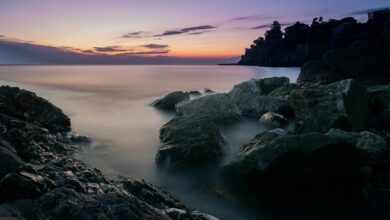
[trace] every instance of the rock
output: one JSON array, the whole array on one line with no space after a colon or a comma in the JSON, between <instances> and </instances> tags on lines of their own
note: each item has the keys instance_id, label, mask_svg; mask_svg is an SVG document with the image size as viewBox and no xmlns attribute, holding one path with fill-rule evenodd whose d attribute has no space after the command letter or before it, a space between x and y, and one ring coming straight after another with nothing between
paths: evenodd
<instances>
[{"instance_id":1,"label":"rock","mask_svg":"<svg viewBox=\"0 0 390 220\"><path fill-rule=\"evenodd\" d=\"M160 140L161 144L156 157L156 162L161 165L168 168L193 167L193 168L210 164L210 163L214 163L220 158L223 153L223 146L224 142L220 131L210 118L205 117L182 116L173 119L163 126L160 130Z\"/></svg>"},{"instance_id":2,"label":"rock","mask_svg":"<svg viewBox=\"0 0 390 220\"><path fill-rule=\"evenodd\" d=\"M40 219L101 219L132 219L136 220L151 219L164 219L169 220L170 218L162 212L130 196L123 192L122 193L116 192L94 195L88 195L77 192L71 189L63 188L58 188L47 193L40 198L37 203L37 208L40 212Z\"/></svg>"},{"instance_id":3,"label":"rock","mask_svg":"<svg viewBox=\"0 0 390 220\"><path fill-rule=\"evenodd\" d=\"M11 204L1 204L0 207L0 219L2 219L7 220L5 219L14 220L24 220L24 219L19 209L13 205Z\"/></svg>"},{"instance_id":4,"label":"rock","mask_svg":"<svg viewBox=\"0 0 390 220\"><path fill-rule=\"evenodd\" d=\"M381 209L390 207L390 184L378 183L366 183L362 189L362 191L363 199L367 206L372 208Z\"/></svg>"},{"instance_id":5,"label":"rock","mask_svg":"<svg viewBox=\"0 0 390 220\"><path fill-rule=\"evenodd\" d=\"M215 91L208 88L204 88L203 91L203 93L208 94L215 93Z\"/></svg>"},{"instance_id":6,"label":"rock","mask_svg":"<svg viewBox=\"0 0 390 220\"><path fill-rule=\"evenodd\" d=\"M178 208L185 209L184 205L164 191L148 183L143 180L136 180L126 179L122 181L123 186L127 191L141 200L152 206L160 209L169 208L174 208L172 207Z\"/></svg>"},{"instance_id":7,"label":"rock","mask_svg":"<svg viewBox=\"0 0 390 220\"><path fill-rule=\"evenodd\" d=\"M192 90L194 91L189 91L189 94L193 96L198 96L202 95L201 92L200 92L196 90Z\"/></svg>"},{"instance_id":8,"label":"rock","mask_svg":"<svg viewBox=\"0 0 390 220\"><path fill-rule=\"evenodd\" d=\"M241 149L238 158L223 169L224 176L233 182L255 189L260 185L273 186L286 186L290 188L306 186L313 186L327 182L343 182L343 180L352 180L356 178L357 172L361 167L374 166L382 163L388 159L388 149L385 141L380 137L370 132L350 133L339 130L332 130L326 135L314 132L297 135L290 135L280 129L262 133L258 135Z\"/></svg>"},{"instance_id":9,"label":"rock","mask_svg":"<svg viewBox=\"0 0 390 220\"><path fill-rule=\"evenodd\" d=\"M282 115L272 112L268 112L261 116L261 117L259 121L271 127L277 128L286 127L289 123L287 119Z\"/></svg>"},{"instance_id":10,"label":"rock","mask_svg":"<svg viewBox=\"0 0 390 220\"><path fill-rule=\"evenodd\" d=\"M372 107L373 111L377 113L381 112L386 109L390 109L390 84L387 84L383 85L371 86L367 88L371 96L372 100Z\"/></svg>"},{"instance_id":11,"label":"rock","mask_svg":"<svg viewBox=\"0 0 390 220\"><path fill-rule=\"evenodd\" d=\"M286 85L289 83L289 79L285 77L275 77L271 78L261 79L258 80L254 79L235 85L233 89L228 93L229 97L235 102L241 111L243 115L251 117L258 118L265 113L269 111L275 112L279 113L280 108L288 108L288 102L282 99L273 97L269 97L265 96L274 90L281 87Z\"/></svg>"},{"instance_id":12,"label":"rock","mask_svg":"<svg viewBox=\"0 0 390 220\"><path fill-rule=\"evenodd\" d=\"M201 117L205 116L209 118L216 123L221 124L231 124L241 120L240 113L239 109L233 101L227 95L223 94L212 94L192 100L188 102L183 102L176 105L176 110L178 114L191 117Z\"/></svg>"},{"instance_id":13,"label":"rock","mask_svg":"<svg viewBox=\"0 0 390 220\"><path fill-rule=\"evenodd\" d=\"M390 128L390 109L387 109L383 111L370 117L369 126L370 128L375 130L378 131L385 130L389 130Z\"/></svg>"},{"instance_id":14,"label":"rock","mask_svg":"<svg viewBox=\"0 0 390 220\"><path fill-rule=\"evenodd\" d=\"M195 211L190 212L190 211L174 208L170 208L165 210L165 211L172 219L179 220L185 220L189 219L198 220L219 220L219 219L213 216Z\"/></svg>"},{"instance_id":15,"label":"rock","mask_svg":"<svg viewBox=\"0 0 390 220\"><path fill-rule=\"evenodd\" d=\"M366 165L374 165L380 161L385 161L388 157L388 150L387 143L382 137L371 132L365 131L357 133L358 132L348 132L338 129L331 129L325 134L328 136L337 137L341 138L346 141L353 145L362 152L361 158Z\"/></svg>"},{"instance_id":16,"label":"rock","mask_svg":"<svg viewBox=\"0 0 390 220\"><path fill-rule=\"evenodd\" d=\"M64 131L70 131L70 119L58 108L48 101L40 97L36 96L36 94L25 90L22 90L16 87L2 86L0 88L0 112L31 123L36 125L41 126L55 132Z\"/></svg>"},{"instance_id":17,"label":"rock","mask_svg":"<svg viewBox=\"0 0 390 220\"><path fill-rule=\"evenodd\" d=\"M229 96L231 96L233 100L237 100L243 97L263 95L267 95L276 89L285 86L289 84L289 78L285 77L272 77L270 78L258 79L254 79L240 83L234 86L232 90L229 92Z\"/></svg>"},{"instance_id":18,"label":"rock","mask_svg":"<svg viewBox=\"0 0 390 220\"><path fill-rule=\"evenodd\" d=\"M0 200L5 201L12 201L20 199L34 199L38 197L44 193L47 188L47 184L42 176L33 174L25 171L18 172L14 172L8 174L0 180L0 191L2 196Z\"/></svg>"},{"instance_id":19,"label":"rock","mask_svg":"<svg viewBox=\"0 0 390 220\"><path fill-rule=\"evenodd\" d=\"M361 86L357 81L350 79L323 85L312 85L302 88L293 90L288 100L293 108L296 118L302 125L298 132L307 132L314 131L326 133L330 128L340 128L346 130L360 131L366 128L370 114L370 98L365 87Z\"/></svg>"},{"instance_id":20,"label":"rock","mask_svg":"<svg viewBox=\"0 0 390 220\"><path fill-rule=\"evenodd\" d=\"M175 92L170 93L163 97L164 98L159 99L152 103L153 106L160 109L171 111L175 110L175 105L181 102L190 100L190 94L186 92L179 91L175 91Z\"/></svg>"},{"instance_id":21,"label":"rock","mask_svg":"<svg viewBox=\"0 0 390 220\"><path fill-rule=\"evenodd\" d=\"M292 90L300 88L299 87L297 84L291 83L290 84L280 87L274 90L270 93L269 92L268 96L273 97L281 98L287 100Z\"/></svg>"},{"instance_id":22,"label":"rock","mask_svg":"<svg viewBox=\"0 0 390 220\"><path fill-rule=\"evenodd\" d=\"M11 146L6 142L4 140L0 140L0 179L4 177L6 174L21 170L24 166L25 166L23 161L17 156L15 150L10 150Z\"/></svg>"}]
</instances>

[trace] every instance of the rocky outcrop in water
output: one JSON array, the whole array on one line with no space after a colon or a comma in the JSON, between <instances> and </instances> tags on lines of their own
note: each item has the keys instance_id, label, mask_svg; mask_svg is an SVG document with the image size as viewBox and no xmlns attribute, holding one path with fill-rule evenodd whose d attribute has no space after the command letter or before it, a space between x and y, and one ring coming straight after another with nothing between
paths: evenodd
<instances>
[{"instance_id":1,"label":"rocky outcrop in water","mask_svg":"<svg viewBox=\"0 0 390 220\"><path fill-rule=\"evenodd\" d=\"M371 100L366 88L354 80L348 79L324 85L308 85L304 87L292 90L288 99L289 102L293 108L299 125L297 132L308 132L312 131L325 132L332 128L339 128L347 130L361 131L366 128L370 115L371 107Z\"/></svg>"},{"instance_id":2,"label":"rocky outcrop in water","mask_svg":"<svg viewBox=\"0 0 390 220\"><path fill-rule=\"evenodd\" d=\"M278 113L283 114L285 110L289 108L288 103L283 99L278 97L266 96L270 93L277 89L289 84L289 79L285 77L272 77L274 78L258 79L253 79L249 81L243 82L234 86L232 90L227 95L236 103L240 110L243 115L256 118L260 118L263 114L270 111Z\"/></svg>"},{"instance_id":3,"label":"rocky outcrop in water","mask_svg":"<svg viewBox=\"0 0 390 220\"><path fill-rule=\"evenodd\" d=\"M181 102L190 100L190 94L192 93L187 92L177 91L168 94L162 98L155 101L151 104L157 108L164 110L170 111L174 111L175 109L175 105ZM192 92L193 94L195 93L193 92Z\"/></svg>"},{"instance_id":4,"label":"rocky outcrop in water","mask_svg":"<svg viewBox=\"0 0 390 220\"><path fill-rule=\"evenodd\" d=\"M387 143L383 138L370 132L352 133L334 129L325 134L312 132L299 135L290 135L284 130L278 129L259 134L247 144L242 147L237 159L224 168L225 175L234 180L242 181L243 184L248 186L265 185L284 185L291 187L321 183L331 181L337 182L349 177L357 176L360 168L367 166L375 166L389 159Z\"/></svg>"},{"instance_id":5,"label":"rocky outcrop in water","mask_svg":"<svg viewBox=\"0 0 390 220\"><path fill-rule=\"evenodd\" d=\"M82 161L75 158L75 152L83 145L91 144L92 140L85 137L66 132L70 130L70 120L62 111L46 100L37 96L33 93L13 87L1 86L0 92L0 217L7 217L43 219L177 219L177 212L186 212L185 219L214 219L211 216L187 209L184 205L162 190L145 182L121 177L115 178L105 177L99 170L87 167ZM28 203L22 209L17 205L20 200Z\"/></svg>"},{"instance_id":6,"label":"rocky outcrop in water","mask_svg":"<svg viewBox=\"0 0 390 220\"><path fill-rule=\"evenodd\" d=\"M240 110L230 97L224 94L217 93L217 94L206 95L206 96L187 102L179 103L176 107L176 112L180 115L191 117L199 117L203 116L210 117L208 118L218 124L231 124L241 120Z\"/></svg>"},{"instance_id":7,"label":"rocky outcrop in water","mask_svg":"<svg viewBox=\"0 0 390 220\"><path fill-rule=\"evenodd\" d=\"M181 116L173 119L163 126L160 130L160 139L161 143L156 158L157 163L167 168L193 168L207 165L211 163L216 163L223 153L224 141L222 136L216 124L212 120L212 119L206 116L199 116L195 117L189 116Z\"/></svg>"}]
</instances>

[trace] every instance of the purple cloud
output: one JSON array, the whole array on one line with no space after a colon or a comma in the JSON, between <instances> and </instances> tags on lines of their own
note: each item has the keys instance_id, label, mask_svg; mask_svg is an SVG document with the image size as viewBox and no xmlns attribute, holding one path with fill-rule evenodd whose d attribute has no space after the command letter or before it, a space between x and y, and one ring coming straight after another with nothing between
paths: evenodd
<instances>
[{"instance_id":1,"label":"purple cloud","mask_svg":"<svg viewBox=\"0 0 390 220\"><path fill-rule=\"evenodd\" d=\"M178 35L182 34L191 33L197 31L199 34L202 33L198 31L207 30L212 30L217 28L216 26L208 25L203 25L201 26L197 26L185 28L180 29L176 30L172 30L166 31L160 34L154 35L154 37L161 37L165 36ZM201 32L204 33L206 32Z\"/></svg>"},{"instance_id":2,"label":"purple cloud","mask_svg":"<svg viewBox=\"0 0 390 220\"><path fill-rule=\"evenodd\" d=\"M154 51L145 51L135 52L123 53L119 55L126 55L130 56L135 55L158 55L167 54L171 51L169 50L158 50Z\"/></svg>"},{"instance_id":3,"label":"purple cloud","mask_svg":"<svg viewBox=\"0 0 390 220\"><path fill-rule=\"evenodd\" d=\"M147 48L152 49L162 49L170 47L168 46L170 45L158 44L145 44L147 45L143 45L141 46Z\"/></svg>"},{"instance_id":4,"label":"purple cloud","mask_svg":"<svg viewBox=\"0 0 390 220\"><path fill-rule=\"evenodd\" d=\"M131 50L123 48L122 48L119 46L109 46L105 47L94 47L95 50L99 52L122 52L131 51Z\"/></svg>"},{"instance_id":5,"label":"purple cloud","mask_svg":"<svg viewBox=\"0 0 390 220\"><path fill-rule=\"evenodd\" d=\"M122 35L121 38L136 39L147 37L148 37L146 32L142 31L137 31L139 32L133 32Z\"/></svg>"}]
</instances>

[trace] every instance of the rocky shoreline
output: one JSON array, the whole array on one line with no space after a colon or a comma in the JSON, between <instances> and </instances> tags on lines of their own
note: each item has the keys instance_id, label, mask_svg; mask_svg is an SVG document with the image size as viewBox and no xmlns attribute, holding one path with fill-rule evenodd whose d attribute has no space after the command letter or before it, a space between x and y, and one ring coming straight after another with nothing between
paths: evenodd
<instances>
[{"instance_id":1,"label":"rocky shoreline","mask_svg":"<svg viewBox=\"0 0 390 220\"><path fill-rule=\"evenodd\" d=\"M345 79L329 83L324 82L293 84L284 76L263 79L254 79L238 84L227 94L217 93L179 102L175 104L176 117L163 126L160 131L161 145L156 157L157 164L169 170L185 170L198 169L203 166L213 166L217 168L227 188L240 195L255 195L274 190L298 193L298 196L309 195L320 201L331 191L340 193L332 198L336 203L339 199L346 202L350 199L354 200L350 205L366 208L372 210L390 208L390 141L388 109L390 101L390 84L386 84L366 86L354 79ZM243 116L252 118L269 126L270 130L259 134L241 147L234 160L220 166L217 162L223 157L226 148L223 136L219 128L237 123ZM159 101L172 102L169 95ZM348 200L344 197L348 194Z\"/></svg>"},{"instance_id":2,"label":"rocky shoreline","mask_svg":"<svg viewBox=\"0 0 390 220\"><path fill-rule=\"evenodd\" d=\"M14 87L0 86L0 214L0 218L29 219L181 219L211 220L217 218L187 208L179 201L164 191L142 180L136 180L124 177L110 178L103 175L99 170L89 167L75 157L75 153L84 146L95 143L88 138L71 132L70 119L58 108L46 100L28 91Z\"/></svg>"}]
</instances>

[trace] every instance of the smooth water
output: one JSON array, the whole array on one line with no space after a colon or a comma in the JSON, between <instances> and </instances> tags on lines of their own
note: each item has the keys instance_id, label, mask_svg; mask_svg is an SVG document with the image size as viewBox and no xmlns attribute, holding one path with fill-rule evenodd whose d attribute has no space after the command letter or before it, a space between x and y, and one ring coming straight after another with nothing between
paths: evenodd
<instances>
[{"instance_id":1,"label":"smooth water","mask_svg":"<svg viewBox=\"0 0 390 220\"><path fill-rule=\"evenodd\" d=\"M175 195L189 207L210 213L222 219L256 219L263 216L261 212L247 209L233 198L221 191L216 180L215 170L197 172L177 173L171 173L159 170L155 165L155 157L159 144L159 130L162 125L171 119L175 115L158 111L149 105L154 100L172 91L183 90L201 90L206 87L219 92L227 92L237 83L254 78L264 78L274 76L288 76L294 83L299 72L299 68L275 68L228 66L0 66L0 84L6 84L30 90L47 99L62 109L71 118L73 130L91 137L105 144L105 147L92 147L84 149L80 155L83 161L92 166L100 169L107 175L122 175L134 178L144 179L161 187ZM225 162L231 159L240 146L251 139L256 134L267 129L255 120L245 119L242 123L221 129L228 142L226 153Z\"/></svg>"}]
</instances>

